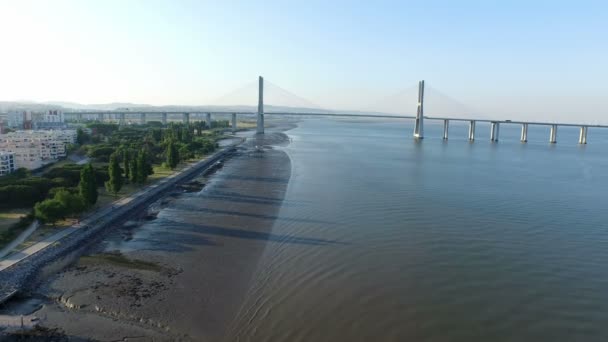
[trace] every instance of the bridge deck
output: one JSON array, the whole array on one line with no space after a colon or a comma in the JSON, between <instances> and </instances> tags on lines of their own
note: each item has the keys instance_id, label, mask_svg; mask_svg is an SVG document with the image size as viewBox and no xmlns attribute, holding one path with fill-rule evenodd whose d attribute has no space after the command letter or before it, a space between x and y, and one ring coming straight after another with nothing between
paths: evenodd
<instances>
[{"instance_id":1,"label":"bridge deck","mask_svg":"<svg viewBox=\"0 0 608 342\"><path fill-rule=\"evenodd\" d=\"M231 111L100 111L96 112L66 112L65 115L97 115L101 114L106 115L110 114L115 115L140 115L144 114L149 115L176 114L208 114L206 113L218 114L256 115L256 112ZM467 118L441 117L424 116L425 120L433 120L442 121L446 120L453 121L460 121L467 122L471 121L491 123L494 122L504 124L522 124L552 126L551 125L580 127L583 126L601 128L608 128L608 125L581 123L538 122L532 121L519 121ZM297 112L264 112L265 115L303 116L343 117L368 118L397 119L416 119L415 115L399 115L377 114L365 114L345 113L335 112L331 113Z\"/></svg>"}]
</instances>

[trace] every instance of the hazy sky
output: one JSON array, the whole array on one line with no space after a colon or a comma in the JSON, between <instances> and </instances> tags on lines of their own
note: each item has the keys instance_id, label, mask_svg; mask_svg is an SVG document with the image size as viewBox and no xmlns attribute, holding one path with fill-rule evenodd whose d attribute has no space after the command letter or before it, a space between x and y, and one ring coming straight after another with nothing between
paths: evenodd
<instances>
[{"instance_id":1,"label":"hazy sky","mask_svg":"<svg viewBox=\"0 0 608 342\"><path fill-rule=\"evenodd\" d=\"M0 100L72 101L84 103L129 102L157 104L208 104L224 94L256 80L258 74L288 90L324 107L354 109L368 107L413 86L420 78L442 92L490 117L509 115L515 118L549 119L608 123L608 5L603 1L360 1L107 1L48 1L0 0Z\"/></svg>"}]
</instances>

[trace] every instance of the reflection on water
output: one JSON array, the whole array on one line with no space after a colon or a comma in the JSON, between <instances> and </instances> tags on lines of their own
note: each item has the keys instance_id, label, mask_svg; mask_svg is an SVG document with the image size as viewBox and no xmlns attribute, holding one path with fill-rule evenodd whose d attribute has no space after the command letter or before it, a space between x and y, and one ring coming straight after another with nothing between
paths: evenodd
<instances>
[{"instance_id":1,"label":"reflection on water","mask_svg":"<svg viewBox=\"0 0 608 342\"><path fill-rule=\"evenodd\" d=\"M310 120L289 132L293 142L284 149L291 158L292 169L285 199L270 234L278 239L267 245L247 297L227 339L245 341L599 341L607 340L608 287L607 213L605 209L608 161L604 154L608 145L608 136L600 130L589 132L589 146L577 146L578 129L560 128L557 145L548 145L549 129L530 126L528 144L519 143L519 127L503 125L499 144L489 143L489 128L479 123L475 143L467 142L467 125L451 124L449 142L441 141L442 127L427 123L425 141L413 142L411 125L399 122L378 123ZM281 236L295 236L314 243L295 243ZM242 200L265 201L256 197Z\"/></svg>"}]
</instances>

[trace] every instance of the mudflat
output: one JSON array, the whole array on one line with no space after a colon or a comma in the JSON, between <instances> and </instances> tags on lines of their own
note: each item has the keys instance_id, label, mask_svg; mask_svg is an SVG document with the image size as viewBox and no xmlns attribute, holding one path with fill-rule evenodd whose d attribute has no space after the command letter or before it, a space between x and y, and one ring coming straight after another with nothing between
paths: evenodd
<instances>
[{"instance_id":1,"label":"mudflat","mask_svg":"<svg viewBox=\"0 0 608 342\"><path fill-rule=\"evenodd\" d=\"M237 154L212 175L202 175L188 186L176 188L174 192L165 197L107 236L100 247L80 257L76 263L50 278L39 287L31 297L14 306L13 313L34 315L39 318L44 331L51 331L55 338L105 340L153 340L214 341L221 340L241 305L265 245L283 238L272 234L273 223L280 208L290 178L291 168L289 156L275 146L288 144L288 137L279 131L249 138L239 149Z\"/></svg>"}]
</instances>

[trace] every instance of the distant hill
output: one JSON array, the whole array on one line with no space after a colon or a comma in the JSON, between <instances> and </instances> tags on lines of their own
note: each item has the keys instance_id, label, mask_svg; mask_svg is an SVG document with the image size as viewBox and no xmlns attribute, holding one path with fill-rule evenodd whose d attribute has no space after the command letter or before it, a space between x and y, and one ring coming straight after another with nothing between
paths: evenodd
<instances>
[{"instance_id":1,"label":"distant hill","mask_svg":"<svg viewBox=\"0 0 608 342\"><path fill-rule=\"evenodd\" d=\"M138 107L139 108L148 108L153 106L145 104L121 103L94 104L84 104L69 102L53 101L45 102L45 104L60 106L65 109L78 110L101 110L106 111L119 109L124 108Z\"/></svg>"},{"instance_id":2,"label":"distant hill","mask_svg":"<svg viewBox=\"0 0 608 342\"><path fill-rule=\"evenodd\" d=\"M0 113L4 113L15 110L29 110L34 111L57 110L61 110L65 112L78 111L115 111L120 110L139 111L160 112L164 111L185 112L203 112L207 111L212 112L257 112L257 106L240 105L228 106L206 105L208 106L188 106L178 105L156 106L145 104L123 103L91 104L84 104L69 102L54 101L48 102L18 101L4 102L0 101ZM300 113L304 112L309 113L336 113L340 111L318 108L293 107L265 105L265 112L271 112ZM360 114L369 114L373 112L359 111L348 111L349 113Z\"/></svg>"},{"instance_id":3,"label":"distant hill","mask_svg":"<svg viewBox=\"0 0 608 342\"><path fill-rule=\"evenodd\" d=\"M33 102L23 101L16 102L10 101L0 101L0 113L3 113L15 110L29 110L34 111L57 110L61 110L65 109L62 106L51 104Z\"/></svg>"}]
</instances>

